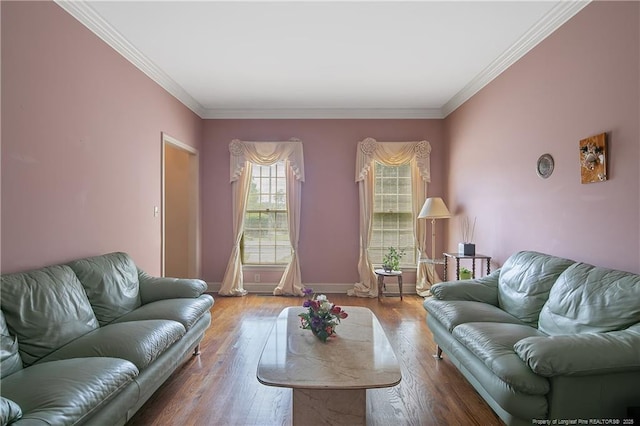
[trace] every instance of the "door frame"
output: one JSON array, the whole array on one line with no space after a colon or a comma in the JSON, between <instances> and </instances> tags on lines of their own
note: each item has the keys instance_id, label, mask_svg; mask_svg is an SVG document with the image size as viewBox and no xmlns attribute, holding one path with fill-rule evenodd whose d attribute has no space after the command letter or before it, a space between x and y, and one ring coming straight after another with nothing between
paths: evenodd
<instances>
[{"instance_id":1,"label":"door frame","mask_svg":"<svg viewBox=\"0 0 640 426\"><path fill-rule=\"evenodd\" d=\"M166 172L165 168L166 164L165 151L166 146L170 146L176 148L189 154L189 183L192 187L193 191L190 192L189 203L189 229L188 242L189 248L188 263L189 261L188 270L190 278L199 278L201 270L200 263L201 256L200 251L200 188L199 165L199 154L198 150L172 137L164 132L162 132L161 151L161 258L161 276L165 277L166 253L166 237L165 233L166 227Z\"/></svg>"}]
</instances>

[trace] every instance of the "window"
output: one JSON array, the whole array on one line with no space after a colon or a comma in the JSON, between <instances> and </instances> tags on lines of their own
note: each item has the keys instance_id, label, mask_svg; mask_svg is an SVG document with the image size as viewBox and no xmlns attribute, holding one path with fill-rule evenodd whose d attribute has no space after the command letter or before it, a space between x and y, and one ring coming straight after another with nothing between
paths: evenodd
<instances>
[{"instance_id":1,"label":"window","mask_svg":"<svg viewBox=\"0 0 640 426\"><path fill-rule=\"evenodd\" d=\"M289 238L287 210L286 203L286 184L285 165L284 160L269 166L252 165L252 180L250 186L245 217L242 251L242 263L247 264L270 265L288 264L291 260L292 250Z\"/></svg>"},{"instance_id":2,"label":"window","mask_svg":"<svg viewBox=\"0 0 640 426\"><path fill-rule=\"evenodd\" d=\"M371 260L374 264L381 264L384 255L390 246L405 250L405 254L401 261L401 266L406 266L414 267L416 263L415 258L414 220L412 208L411 167L409 163L398 166L387 166L375 161L374 202L372 232L369 253Z\"/></svg>"}]
</instances>

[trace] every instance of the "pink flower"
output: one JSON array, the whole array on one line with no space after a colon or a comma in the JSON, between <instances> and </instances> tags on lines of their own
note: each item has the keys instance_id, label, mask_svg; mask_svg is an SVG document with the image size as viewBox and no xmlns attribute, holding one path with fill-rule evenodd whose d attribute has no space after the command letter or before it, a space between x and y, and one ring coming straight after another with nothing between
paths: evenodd
<instances>
[{"instance_id":1,"label":"pink flower","mask_svg":"<svg viewBox=\"0 0 640 426\"><path fill-rule=\"evenodd\" d=\"M331 313L338 316L339 318L344 319L348 317L348 314L339 307L338 306L334 306L331 311Z\"/></svg>"}]
</instances>

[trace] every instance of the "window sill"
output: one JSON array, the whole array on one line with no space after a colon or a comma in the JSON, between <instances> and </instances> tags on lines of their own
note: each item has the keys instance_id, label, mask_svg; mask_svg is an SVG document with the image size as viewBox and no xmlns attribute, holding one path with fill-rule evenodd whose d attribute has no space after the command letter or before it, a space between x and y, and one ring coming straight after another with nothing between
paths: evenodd
<instances>
[{"instance_id":1,"label":"window sill","mask_svg":"<svg viewBox=\"0 0 640 426\"><path fill-rule=\"evenodd\" d=\"M284 270L286 269L287 265L279 265L267 264L263 265L257 264L243 264L243 270L249 271L260 270L285 271Z\"/></svg>"}]
</instances>

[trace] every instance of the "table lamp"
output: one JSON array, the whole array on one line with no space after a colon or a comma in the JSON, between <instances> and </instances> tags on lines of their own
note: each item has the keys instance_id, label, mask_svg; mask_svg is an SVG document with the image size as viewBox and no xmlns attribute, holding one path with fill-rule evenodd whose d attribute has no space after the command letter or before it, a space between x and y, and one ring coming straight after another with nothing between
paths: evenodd
<instances>
[{"instance_id":1,"label":"table lamp","mask_svg":"<svg viewBox=\"0 0 640 426\"><path fill-rule=\"evenodd\" d=\"M418 216L418 219L431 219L432 239L432 261L436 261L435 252L435 219L444 219L452 217L442 198L441 197L432 197L431 198L427 198Z\"/></svg>"}]
</instances>

